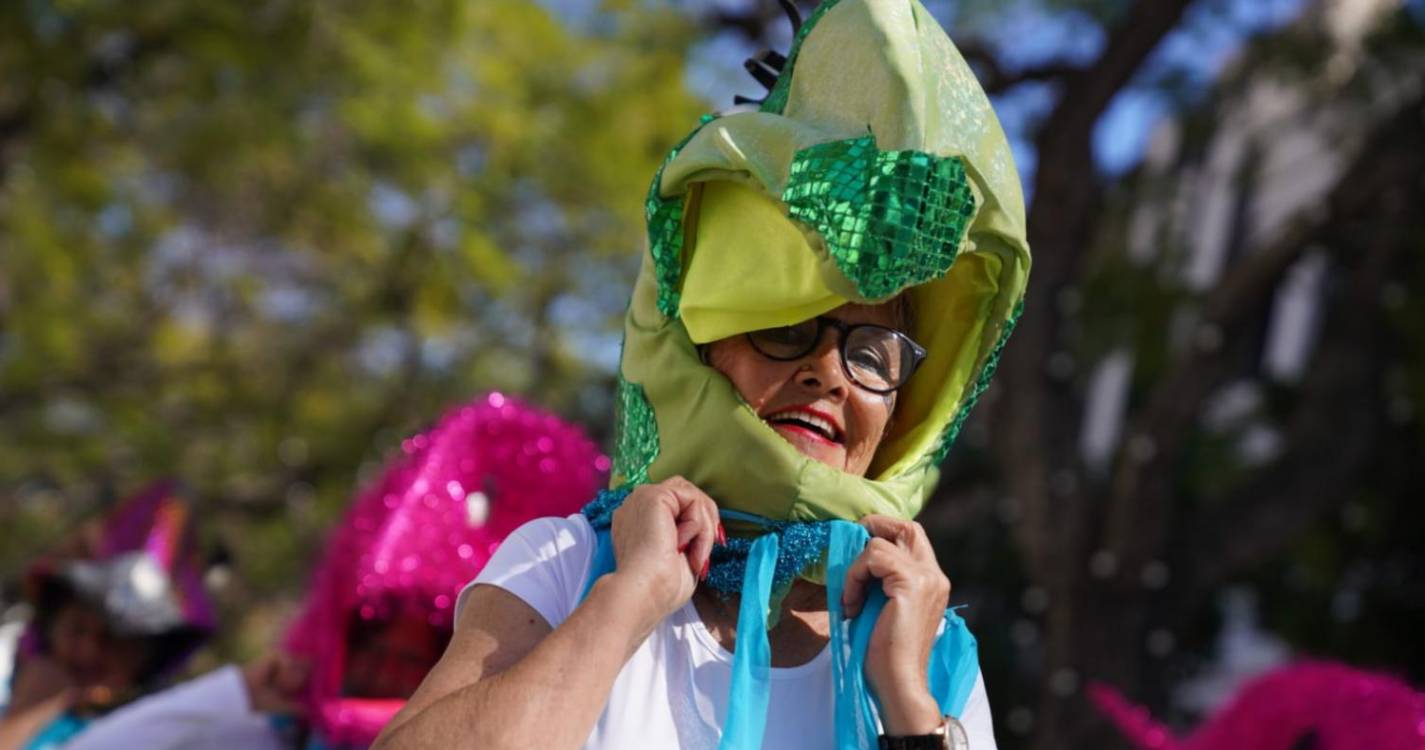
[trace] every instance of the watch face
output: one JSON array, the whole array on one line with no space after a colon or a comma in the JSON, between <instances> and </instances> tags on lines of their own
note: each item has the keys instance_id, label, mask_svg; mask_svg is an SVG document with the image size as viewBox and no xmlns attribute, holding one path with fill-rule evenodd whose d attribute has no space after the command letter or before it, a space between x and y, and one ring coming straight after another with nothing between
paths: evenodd
<instances>
[{"instance_id":1,"label":"watch face","mask_svg":"<svg viewBox=\"0 0 1425 750\"><path fill-rule=\"evenodd\" d=\"M952 717L947 717L945 727L945 747L949 750L969 750L969 743L967 734L962 724L956 719Z\"/></svg>"}]
</instances>

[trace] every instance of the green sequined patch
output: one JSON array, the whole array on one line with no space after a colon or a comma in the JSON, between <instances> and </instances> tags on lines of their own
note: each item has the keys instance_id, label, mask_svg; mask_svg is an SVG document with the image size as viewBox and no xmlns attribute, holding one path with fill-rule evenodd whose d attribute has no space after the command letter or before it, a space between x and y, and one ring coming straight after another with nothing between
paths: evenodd
<instances>
[{"instance_id":1,"label":"green sequined patch","mask_svg":"<svg viewBox=\"0 0 1425 750\"><path fill-rule=\"evenodd\" d=\"M615 448L613 457L612 472L616 486L643 484L648 481L648 471L659 452L659 436L653 409L641 386L629 383L620 376L617 389Z\"/></svg>"},{"instance_id":2,"label":"green sequined patch","mask_svg":"<svg viewBox=\"0 0 1425 750\"><path fill-rule=\"evenodd\" d=\"M952 265L975 210L975 200L962 161L917 151L880 151L872 135L820 144L798 151L790 167L788 182L782 196L790 215L820 233L839 269L866 298L878 299L944 275Z\"/></svg>"},{"instance_id":3,"label":"green sequined patch","mask_svg":"<svg viewBox=\"0 0 1425 750\"><path fill-rule=\"evenodd\" d=\"M1001 354L1014 330L1023 311L1024 304L1022 298L1014 308L1005 324L995 345L983 364L973 387L942 436L940 442L930 456L929 460L934 464L939 465L948 454L978 400L987 388L998 366Z\"/></svg>"},{"instance_id":4,"label":"green sequined patch","mask_svg":"<svg viewBox=\"0 0 1425 750\"><path fill-rule=\"evenodd\" d=\"M685 144L705 125L715 119L715 114L703 115L698 126L673 147L653 177L645 202L645 217L648 234L650 252L653 258L657 285L657 308L667 318L677 318L680 298L679 284L682 272L683 230L681 219L684 205L683 196L664 199L659 193L664 170L676 157Z\"/></svg>"},{"instance_id":5,"label":"green sequined patch","mask_svg":"<svg viewBox=\"0 0 1425 750\"><path fill-rule=\"evenodd\" d=\"M759 111L776 114L782 114L786 106L794 66L804 40L823 15L838 3L838 0L823 0L802 24L795 35L782 70L768 95L761 104Z\"/></svg>"}]
</instances>

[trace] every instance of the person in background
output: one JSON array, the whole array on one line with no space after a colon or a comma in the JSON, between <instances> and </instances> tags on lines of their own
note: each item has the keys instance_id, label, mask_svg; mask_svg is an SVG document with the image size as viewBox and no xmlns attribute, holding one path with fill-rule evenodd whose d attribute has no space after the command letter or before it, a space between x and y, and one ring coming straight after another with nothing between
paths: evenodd
<instances>
[{"instance_id":1,"label":"person in background","mask_svg":"<svg viewBox=\"0 0 1425 750\"><path fill-rule=\"evenodd\" d=\"M345 750L367 747L434 666L451 636L455 598L511 531L532 518L573 513L605 480L610 462L578 428L499 393L491 393L448 411L432 429L403 441L401 450L374 484L363 490L327 543L300 612L280 647L244 667L228 666L134 704L95 723L64 750L115 750L138 747L154 750L215 748Z\"/></svg>"},{"instance_id":2,"label":"person in background","mask_svg":"<svg viewBox=\"0 0 1425 750\"><path fill-rule=\"evenodd\" d=\"M214 608L203 585L201 560L193 536L190 508L170 482L159 482L122 503L101 521L82 529L68 549L52 554L33 566L26 576L26 593L36 615L22 638L16 662L11 699L0 724L0 750L50 750L64 745L98 719L155 689L179 669L215 628Z\"/></svg>"}]
</instances>

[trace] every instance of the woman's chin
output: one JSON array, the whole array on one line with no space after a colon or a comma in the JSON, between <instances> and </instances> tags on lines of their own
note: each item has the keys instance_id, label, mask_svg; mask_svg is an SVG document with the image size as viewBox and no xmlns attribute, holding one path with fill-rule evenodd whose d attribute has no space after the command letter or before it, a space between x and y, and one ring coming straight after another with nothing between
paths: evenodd
<instances>
[{"instance_id":1,"label":"woman's chin","mask_svg":"<svg viewBox=\"0 0 1425 750\"><path fill-rule=\"evenodd\" d=\"M771 424L772 429L801 453L807 457L839 470L845 470L846 453L843 445L829 440L802 427L783 424Z\"/></svg>"}]
</instances>

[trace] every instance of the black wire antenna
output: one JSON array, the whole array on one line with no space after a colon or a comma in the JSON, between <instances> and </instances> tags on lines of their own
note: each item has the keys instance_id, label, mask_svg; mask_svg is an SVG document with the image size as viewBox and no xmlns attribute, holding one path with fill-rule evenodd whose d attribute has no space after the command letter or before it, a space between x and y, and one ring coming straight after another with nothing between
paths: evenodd
<instances>
[{"instance_id":1,"label":"black wire antenna","mask_svg":"<svg viewBox=\"0 0 1425 750\"><path fill-rule=\"evenodd\" d=\"M761 85L770 93L787 62L787 57L773 50L766 49L745 60L743 64L746 71ZM794 38L801 28L803 19L793 0L776 0L790 21ZM766 95L759 99L754 99L738 95L734 99L734 105L753 104L761 105L765 100Z\"/></svg>"}]
</instances>

